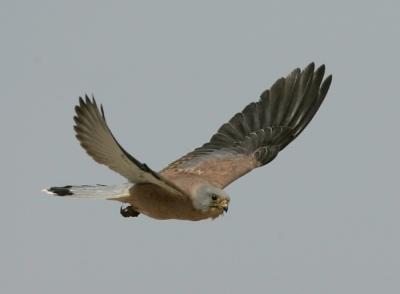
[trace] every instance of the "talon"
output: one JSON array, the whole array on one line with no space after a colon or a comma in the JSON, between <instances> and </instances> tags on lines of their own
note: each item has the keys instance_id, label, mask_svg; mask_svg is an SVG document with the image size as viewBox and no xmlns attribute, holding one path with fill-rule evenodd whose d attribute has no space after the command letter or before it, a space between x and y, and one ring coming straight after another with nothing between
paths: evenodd
<instances>
[{"instance_id":1,"label":"talon","mask_svg":"<svg viewBox=\"0 0 400 294\"><path fill-rule=\"evenodd\" d=\"M120 214L124 217L137 217L140 213L135 210L133 206L128 206L124 208L122 205L120 209Z\"/></svg>"},{"instance_id":2,"label":"talon","mask_svg":"<svg viewBox=\"0 0 400 294\"><path fill-rule=\"evenodd\" d=\"M129 217L128 213L127 208L123 208L123 206L121 206L120 210L120 214L124 217Z\"/></svg>"}]
</instances>

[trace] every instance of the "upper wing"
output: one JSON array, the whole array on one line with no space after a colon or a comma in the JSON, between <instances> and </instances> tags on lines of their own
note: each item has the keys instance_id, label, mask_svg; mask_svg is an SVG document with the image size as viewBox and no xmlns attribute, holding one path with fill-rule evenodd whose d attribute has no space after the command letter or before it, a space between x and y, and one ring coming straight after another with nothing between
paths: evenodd
<instances>
[{"instance_id":1,"label":"upper wing","mask_svg":"<svg viewBox=\"0 0 400 294\"><path fill-rule=\"evenodd\" d=\"M100 106L101 114L98 108L95 99L90 100L86 94L85 100L79 97L79 105L75 106L76 116L74 116L76 136L81 145L92 158L97 162L106 166L125 177L131 182L136 183L150 183L155 184L175 193L183 193L179 188L164 177L151 169L145 164L138 161L121 147L109 129L105 119L103 108L104 107Z\"/></svg>"},{"instance_id":2,"label":"upper wing","mask_svg":"<svg viewBox=\"0 0 400 294\"><path fill-rule=\"evenodd\" d=\"M315 70L313 62L302 71L296 69L285 78L278 79L271 88L262 93L260 100L247 105L242 112L236 114L213 135L209 142L191 152L167 166L161 173L167 177L175 178L189 175L199 177L216 186L222 188L253 169L266 164L275 158L280 151L299 135L311 120L319 108L328 91L332 79L330 75L323 81L325 70L324 64Z\"/></svg>"}]
</instances>

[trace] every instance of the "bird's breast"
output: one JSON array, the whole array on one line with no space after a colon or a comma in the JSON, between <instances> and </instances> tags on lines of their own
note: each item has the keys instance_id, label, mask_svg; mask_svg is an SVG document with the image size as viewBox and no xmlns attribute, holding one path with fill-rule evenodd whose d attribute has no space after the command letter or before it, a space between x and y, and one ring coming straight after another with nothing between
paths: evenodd
<instances>
[{"instance_id":1,"label":"bird's breast","mask_svg":"<svg viewBox=\"0 0 400 294\"><path fill-rule=\"evenodd\" d=\"M174 194L156 185L147 183L145 184L135 184L130 190L130 196L125 200L128 202L138 211L143 214L153 218L162 220L167 219L191 220L193 221L200 220L212 217L206 213L199 211L194 208L191 200L189 197L178 194Z\"/></svg>"}]
</instances>

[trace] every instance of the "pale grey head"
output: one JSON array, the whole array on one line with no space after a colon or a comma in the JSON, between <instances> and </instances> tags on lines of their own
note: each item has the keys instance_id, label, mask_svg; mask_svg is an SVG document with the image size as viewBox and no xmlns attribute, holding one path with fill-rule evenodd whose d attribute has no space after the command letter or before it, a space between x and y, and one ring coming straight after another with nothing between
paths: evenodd
<instances>
[{"instance_id":1,"label":"pale grey head","mask_svg":"<svg viewBox=\"0 0 400 294\"><path fill-rule=\"evenodd\" d=\"M223 190L213 186L209 185L201 185L196 191L193 197L193 205L196 209L206 213L209 212L219 214L223 212L227 212L229 203L230 202L230 198L227 193Z\"/></svg>"}]
</instances>

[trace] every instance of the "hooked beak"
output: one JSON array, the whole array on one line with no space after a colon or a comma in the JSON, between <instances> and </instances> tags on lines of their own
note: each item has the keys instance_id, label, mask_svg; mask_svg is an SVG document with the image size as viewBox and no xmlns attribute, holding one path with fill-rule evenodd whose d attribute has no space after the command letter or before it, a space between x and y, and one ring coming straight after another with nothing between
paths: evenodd
<instances>
[{"instance_id":1,"label":"hooked beak","mask_svg":"<svg viewBox=\"0 0 400 294\"><path fill-rule=\"evenodd\" d=\"M220 206L226 214L227 210L228 212L228 207L229 201L228 199L225 199L221 201Z\"/></svg>"}]
</instances>

